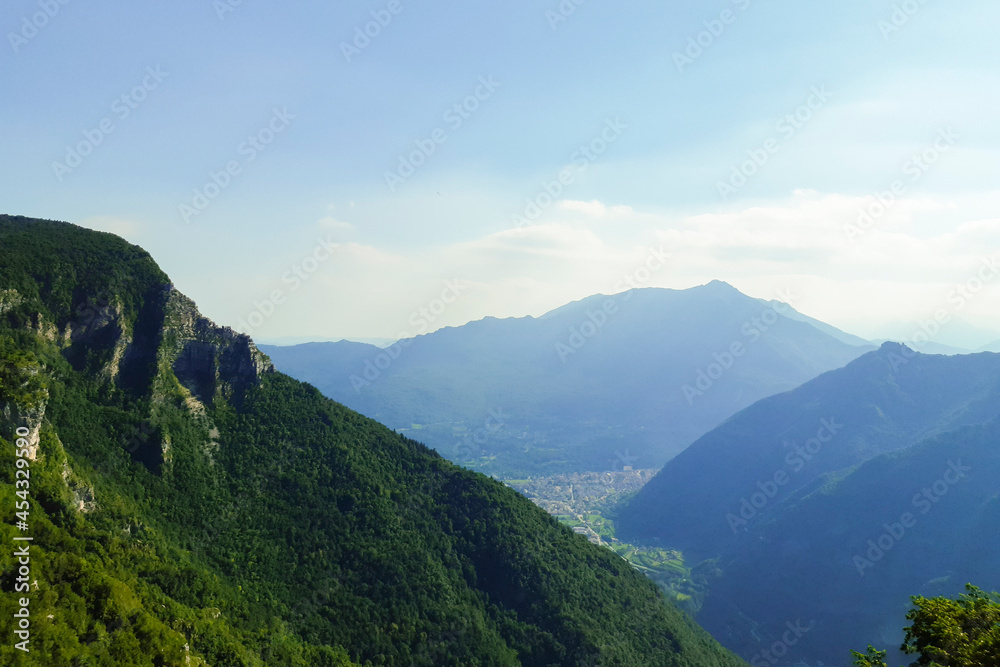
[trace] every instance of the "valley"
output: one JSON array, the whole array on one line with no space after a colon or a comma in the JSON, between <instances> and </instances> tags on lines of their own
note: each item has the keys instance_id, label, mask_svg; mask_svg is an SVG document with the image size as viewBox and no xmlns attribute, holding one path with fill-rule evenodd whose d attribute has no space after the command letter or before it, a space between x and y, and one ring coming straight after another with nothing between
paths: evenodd
<instances>
[{"instance_id":1,"label":"valley","mask_svg":"<svg viewBox=\"0 0 1000 667\"><path fill-rule=\"evenodd\" d=\"M612 551L589 542L507 485L449 462L424 445L323 396L318 390L279 372L250 338L205 318L144 250L121 239L64 223L0 215L0 499L6 512L27 501L15 474L31 463L30 521L0 523L0 537L9 541L31 527L32 606L7 593L0 595L0 630L13 637L15 613L33 615L20 626L21 644L0 643L0 662L28 667L230 665L303 667L602 664L739 667L743 663L668 601L653 583ZM638 472L602 494L594 484L584 496L596 504L638 486ZM10 550L0 554L0 579L9 591L18 565Z\"/></svg>"},{"instance_id":2,"label":"valley","mask_svg":"<svg viewBox=\"0 0 1000 667\"><path fill-rule=\"evenodd\" d=\"M503 480L505 484L518 491L576 533L585 537L593 543L611 550L653 581L681 608L693 614L699 610L707 588L712 564L704 564L693 571L685 563L682 552L657 545L658 539L647 545L637 545L623 542L616 537L614 517L617 505L637 492L658 472L652 469L626 470L620 471L577 473L518 480Z\"/></svg>"},{"instance_id":3,"label":"valley","mask_svg":"<svg viewBox=\"0 0 1000 667\"><path fill-rule=\"evenodd\" d=\"M583 0L480 2L84 2L26 0L5 3L0 206L0 542L0 667L1000 667L1000 115L997 0L587 2Z\"/></svg>"},{"instance_id":4,"label":"valley","mask_svg":"<svg viewBox=\"0 0 1000 667\"><path fill-rule=\"evenodd\" d=\"M985 477L980 484L962 483L933 506L928 518L906 526L904 546L888 550L866 546L866 540L879 539L904 516L910 469L927 478L950 464L945 448L962 449L978 470L995 470L996 460L980 433L970 441L963 428L993 429L1000 415L1000 354L925 355L895 341L875 347L778 302L751 299L722 282L682 291L645 289L622 295L613 317L566 364L549 356L552 337L598 303L599 295L534 318L478 321L402 342L393 365L360 391L337 389L373 350L349 342L266 349L278 366L411 437L431 444L447 459L499 479L585 539L625 560L734 652L748 659L780 639L790 615L809 620L809 632L787 648L789 660L837 664L845 643L862 647L867 640L897 646L904 640L896 616L911 594L958 595L969 581L1000 589L1000 582L984 563L1000 554L990 534L998 488ZM874 510L892 496L899 507L882 517ZM945 440L934 460L924 460L935 439ZM683 311L687 328L678 333L669 326ZM880 593L860 611L854 605L877 589ZM755 335L754 344L729 345L747 333ZM820 598L800 595L801 590L822 591ZM684 432L688 447L672 448ZM959 542L953 551L932 545Z\"/></svg>"},{"instance_id":5,"label":"valley","mask_svg":"<svg viewBox=\"0 0 1000 667\"><path fill-rule=\"evenodd\" d=\"M537 317L488 318L398 341L386 348L346 341L288 346L260 346L280 370L317 387L325 395L428 445L449 459L483 473L504 478L536 477L625 467L658 468L715 426L758 400L791 389L823 373L838 368L875 348L865 341L798 312L789 304L750 297L724 282L716 281L688 289L638 288L610 296L597 294L562 306ZM570 330L600 311L603 324L571 357L560 357L557 347Z\"/></svg>"},{"instance_id":6,"label":"valley","mask_svg":"<svg viewBox=\"0 0 1000 667\"><path fill-rule=\"evenodd\" d=\"M1000 521L1000 354L927 355L893 342L871 351L800 315L784 324L790 333L755 349L774 352L812 339L848 361L785 391L775 391L723 419L660 467L645 464L668 451L652 422L619 429L613 419L633 419L642 394L597 361L558 379L546 411L528 404L541 388L502 387L516 350L545 348L551 331L520 331L516 345L501 345L514 331L487 334L489 345L469 344L498 322L482 322L441 333L450 340L414 343L409 363L434 358L438 396L429 401L414 376L379 399L409 401L410 418L391 429L287 375L247 337L205 319L141 248L66 224L0 215L0 242L18 250L0 263L0 442L27 441L39 503L30 516L45 529L30 562L40 578L40 608L54 623L36 628L31 640L50 648L62 637L77 636L69 660L133 665L144 652L171 666L193 652L191 664L367 665L520 664L736 665L781 651L788 664L841 664L849 647L900 646L905 640L899 611L923 598L979 605L974 583L999 589ZM632 299L674 299L778 310L718 284L680 294L651 291ZM625 326L606 353L638 375L643 361L629 356L636 336ZM0 491L14 502L13 450L0 450ZM294 372L327 367L268 348ZM667 389L651 371L644 386L656 398ZM448 365L444 352L477 363ZM683 374L685 360L659 361Z\"/></svg>"}]
</instances>

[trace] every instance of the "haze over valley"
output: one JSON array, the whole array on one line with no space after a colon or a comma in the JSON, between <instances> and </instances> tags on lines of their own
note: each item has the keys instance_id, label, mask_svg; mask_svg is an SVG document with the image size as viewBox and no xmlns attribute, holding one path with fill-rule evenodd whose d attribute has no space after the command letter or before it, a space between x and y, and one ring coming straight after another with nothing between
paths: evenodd
<instances>
[{"instance_id":1,"label":"haze over valley","mask_svg":"<svg viewBox=\"0 0 1000 667\"><path fill-rule=\"evenodd\" d=\"M442 1L141 3L11 0L0 13L0 137L0 593L0 664L30 667L1000 667L1000 109L1000 6L993 0L940 4L922 0L595 2L446 3Z\"/></svg>"}]
</instances>

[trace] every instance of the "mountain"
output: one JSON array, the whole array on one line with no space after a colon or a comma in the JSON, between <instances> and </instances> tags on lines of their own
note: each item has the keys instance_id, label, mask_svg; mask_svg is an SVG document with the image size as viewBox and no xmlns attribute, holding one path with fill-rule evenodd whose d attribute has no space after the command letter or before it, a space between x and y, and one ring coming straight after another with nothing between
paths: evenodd
<instances>
[{"instance_id":1,"label":"mountain","mask_svg":"<svg viewBox=\"0 0 1000 667\"><path fill-rule=\"evenodd\" d=\"M258 337L257 341L260 348L265 345L276 346L289 346L306 344L314 342L329 342L331 343L340 342L344 339L323 339L320 341L313 337L301 336L285 336L287 337L264 338ZM365 338L356 340L356 342L383 347L389 346L397 340L389 338Z\"/></svg>"},{"instance_id":2,"label":"mountain","mask_svg":"<svg viewBox=\"0 0 1000 667\"><path fill-rule=\"evenodd\" d=\"M787 310L781 310L787 305L782 302L777 300L772 300L768 301L761 299L761 302L791 319L807 323L819 330L842 342L853 346L868 347L872 347L872 341L867 340L855 335L847 333L833 326L811 317L805 315L789 307Z\"/></svg>"},{"instance_id":3,"label":"mountain","mask_svg":"<svg viewBox=\"0 0 1000 667\"><path fill-rule=\"evenodd\" d=\"M278 372L248 337L213 324L176 290L145 251L116 237L57 222L0 216L0 498L6 519L1 526L0 583L19 594L0 596L0 657L6 665L296 665L743 665L661 596L655 586L611 551L592 545L500 482L452 465L426 447L321 396L315 389ZM28 654L13 646L18 628Z\"/></svg>"},{"instance_id":4,"label":"mountain","mask_svg":"<svg viewBox=\"0 0 1000 667\"><path fill-rule=\"evenodd\" d=\"M871 348L858 339L799 314L787 305L750 298L727 284L717 281L690 290L636 289L613 296L596 295L558 308L538 318L486 319L397 342L387 350L356 343L320 343L290 347L263 347L279 369L317 387L326 395L401 432L418 438L454 461L488 473L516 477L625 467L657 468L719 422L761 398L793 388L827 370L842 366Z\"/></svg>"},{"instance_id":5,"label":"mountain","mask_svg":"<svg viewBox=\"0 0 1000 667\"><path fill-rule=\"evenodd\" d=\"M916 343L902 338L897 339L876 339L870 342L874 344L881 345L887 342L896 342L904 344L911 349L913 349L923 354L944 355L964 355L972 353L976 351L993 351L985 349L977 350L966 348L960 348L932 341L920 341Z\"/></svg>"},{"instance_id":6,"label":"mountain","mask_svg":"<svg viewBox=\"0 0 1000 667\"><path fill-rule=\"evenodd\" d=\"M791 618L810 622L810 632L791 653L809 664L848 665L843 645L897 647L904 641L898 622L912 594L956 596L968 582L980 581L991 590L1000 587L996 564L1000 558L1000 424L996 423L967 427L929 438L901 452L879 456L838 475L830 475L775 508L774 514L751 532L754 543L720 558L721 573L697 619L725 644L753 660L761 645L745 635L751 626L762 636L773 635ZM907 664L905 655L893 651L889 664Z\"/></svg>"},{"instance_id":7,"label":"mountain","mask_svg":"<svg viewBox=\"0 0 1000 667\"><path fill-rule=\"evenodd\" d=\"M666 465L635 497L617 511L618 536L626 541L651 542L684 550L690 560L710 562L713 579L697 619L726 645L751 660L762 648L761 637L777 637L790 619L812 624L809 632L788 655L810 663L849 664L842 646L899 645L898 612L913 594L956 594L967 581L980 581L991 590L1000 584L994 565L1000 557L1000 447L1000 355L986 353L961 356L924 355L889 342L844 367L822 375L792 391L761 400L711 431Z\"/></svg>"},{"instance_id":8,"label":"mountain","mask_svg":"<svg viewBox=\"0 0 1000 667\"><path fill-rule=\"evenodd\" d=\"M899 323L885 330L887 337L881 340L903 342L912 348L926 354L967 354L977 351L998 351L988 349L991 341L997 341L998 331L978 327L959 317L951 317L944 320L944 324L939 324L933 321L915 321L907 323Z\"/></svg>"},{"instance_id":9,"label":"mountain","mask_svg":"<svg viewBox=\"0 0 1000 667\"><path fill-rule=\"evenodd\" d=\"M979 351L984 352L995 352L1000 353L1000 340L996 340L980 349Z\"/></svg>"}]
</instances>

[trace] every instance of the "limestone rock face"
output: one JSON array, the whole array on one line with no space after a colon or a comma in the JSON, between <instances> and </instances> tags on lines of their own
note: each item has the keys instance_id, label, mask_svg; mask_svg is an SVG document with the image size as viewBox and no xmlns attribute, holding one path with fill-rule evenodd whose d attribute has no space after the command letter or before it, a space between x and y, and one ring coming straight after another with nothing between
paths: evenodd
<instances>
[{"instance_id":1,"label":"limestone rock face","mask_svg":"<svg viewBox=\"0 0 1000 667\"><path fill-rule=\"evenodd\" d=\"M69 319L59 325L38 313L27 317L26 328L41 338L59 347L74 366L84 364L102 380L138 391L153 391L154 401L179 384L188 411L206 430L205 450L209 457L219 447L217 432L205 411L218 397L240 404L246 390L258 384L263 374L275 371L268 357L258 350L249 336L217 325L199 313L193 301L179 292L171 283L151 290L138 317L126 317L119 297L114 294L90 294L74 305ZM28 405L0 401L0 435L12 443L18 428L27 429L29 458L36 460L39 454L39 435L45 416L47 392L43 398ZM152 443L150 436L154 429L138 438L138 444L127 448L131 456L142 455L153 469L170 462L169 441ZM0 290L0 312L17 306L24 301L16 290ZM84 512L92 506L93 499L82 491L76 505Z\"/></svg>"},{"instance_id":2,"label":"limestone rock face","mask_svg":"<svg viewBox=\"0 0 1000 667\"><path fill-rule=\"evenodd\" d=\"M165 311L162 352L180 382L201 404L210 405L218 391L228 398L238 398L249 387L257 384L262 374L275 371L268 357L258 350L249 336L239 333L228 327L221 327L199 314L194 303L170 285Z\"/></svg>"},{"instance_id":3,"label":"limestone rock face","mask_svg":"<svg viewBox=\"0 0 1000 667\"><path fill-rule=\"evenodd\" d=\"M19 306L22 303L23 299L16 289L10 288L12 289L0 289L0 315Z\"/></svg>"},{"instance_id":4,"label":"limestone rock face","mask_svg":"<svg viewBox=\"0 0 1000 667\"><path fill-rule=\"evenodd\" d=\"M73 471L68 462L64 458L62 466L62 478L69 492L69 506L76 511L82 513L88 513L97 509L97 503L94 489L81 481ZM65 458L65 451L60 447L60 454Z\"/></svg>"},{"instance_id":5,"label":"limestone rock face","mask_svg":"<svg viewBox=\"0 0 1000 667\"><path fill-rule=\"evenodd\" d=\"M89 297L75 308L74 319L67 323L63 335L63 339L73 343L89 343L109 327L116 327L120 334L122 327L121 322L122 308L116 300L105 295L94 295Z\"/></svg>"}]
</instances>

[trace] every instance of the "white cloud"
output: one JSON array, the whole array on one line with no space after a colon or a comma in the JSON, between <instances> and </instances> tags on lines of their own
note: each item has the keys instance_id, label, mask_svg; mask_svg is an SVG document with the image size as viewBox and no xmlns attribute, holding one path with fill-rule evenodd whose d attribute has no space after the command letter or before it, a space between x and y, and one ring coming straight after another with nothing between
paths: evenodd
<instances>
[{"instance_id":1,"label":"white cloud","mask_svg":"<svg viewBox=\"0 0 1000 667\"><path fill-rule=\"evenodd\" d=\"M559 202L559 209L566 211L570 211L582 213L591 217L597 218L620 217L629 215L634 212L632 207L622 205L609 207L597 199L590 201L563 200Z\"/></svg>"},{"instance_id":2,"label":"white cloud","mask_svg":"<svg viewBox=\"0 0 1000 667\"><path fill-rule=\"evenodd\" d=\"M336 230L352 230L355 228L351 224L337 219L332 216L326 216L319 220L317 224L322 228Z\"/></svg>"},{"instance_id":3,"label":"white cloud","mask_svg":"<svg viewBox=\"0 0 1000 667\"><path fill-rule=\"evenodd\" d=\"M871 198L800 190L783 199L761 203L738 210L688 215L639 211L627 206L608 207L599 201L561 203L561 211L588 216L496 232L464 242L392 250L356 242L339 244L334 256L260 333L269 336L295 335L393 337L413 330L414 312L434 299L446 281L460 280L467 286L460 299L434 320L432 327L459 325L479 318L536 315L582 297L621 290L621 279L642 265L652 246L672 255L666 266L651 275L645 286L685 288L721 278L754 297L774 298L784 290L797 295L797 309L859 335L874 337L894 326L932 316L935 309L947 304L948 292L974 274L988 249L1000 246L1000 219L977 216L961 219L967 203L923 197L904 198L852 243L845 231ZM1000 330L1000 275L959 313L974 325ZM619 225L591 227L587 220L613 214Z\"/></svg>"}]
</instances>

